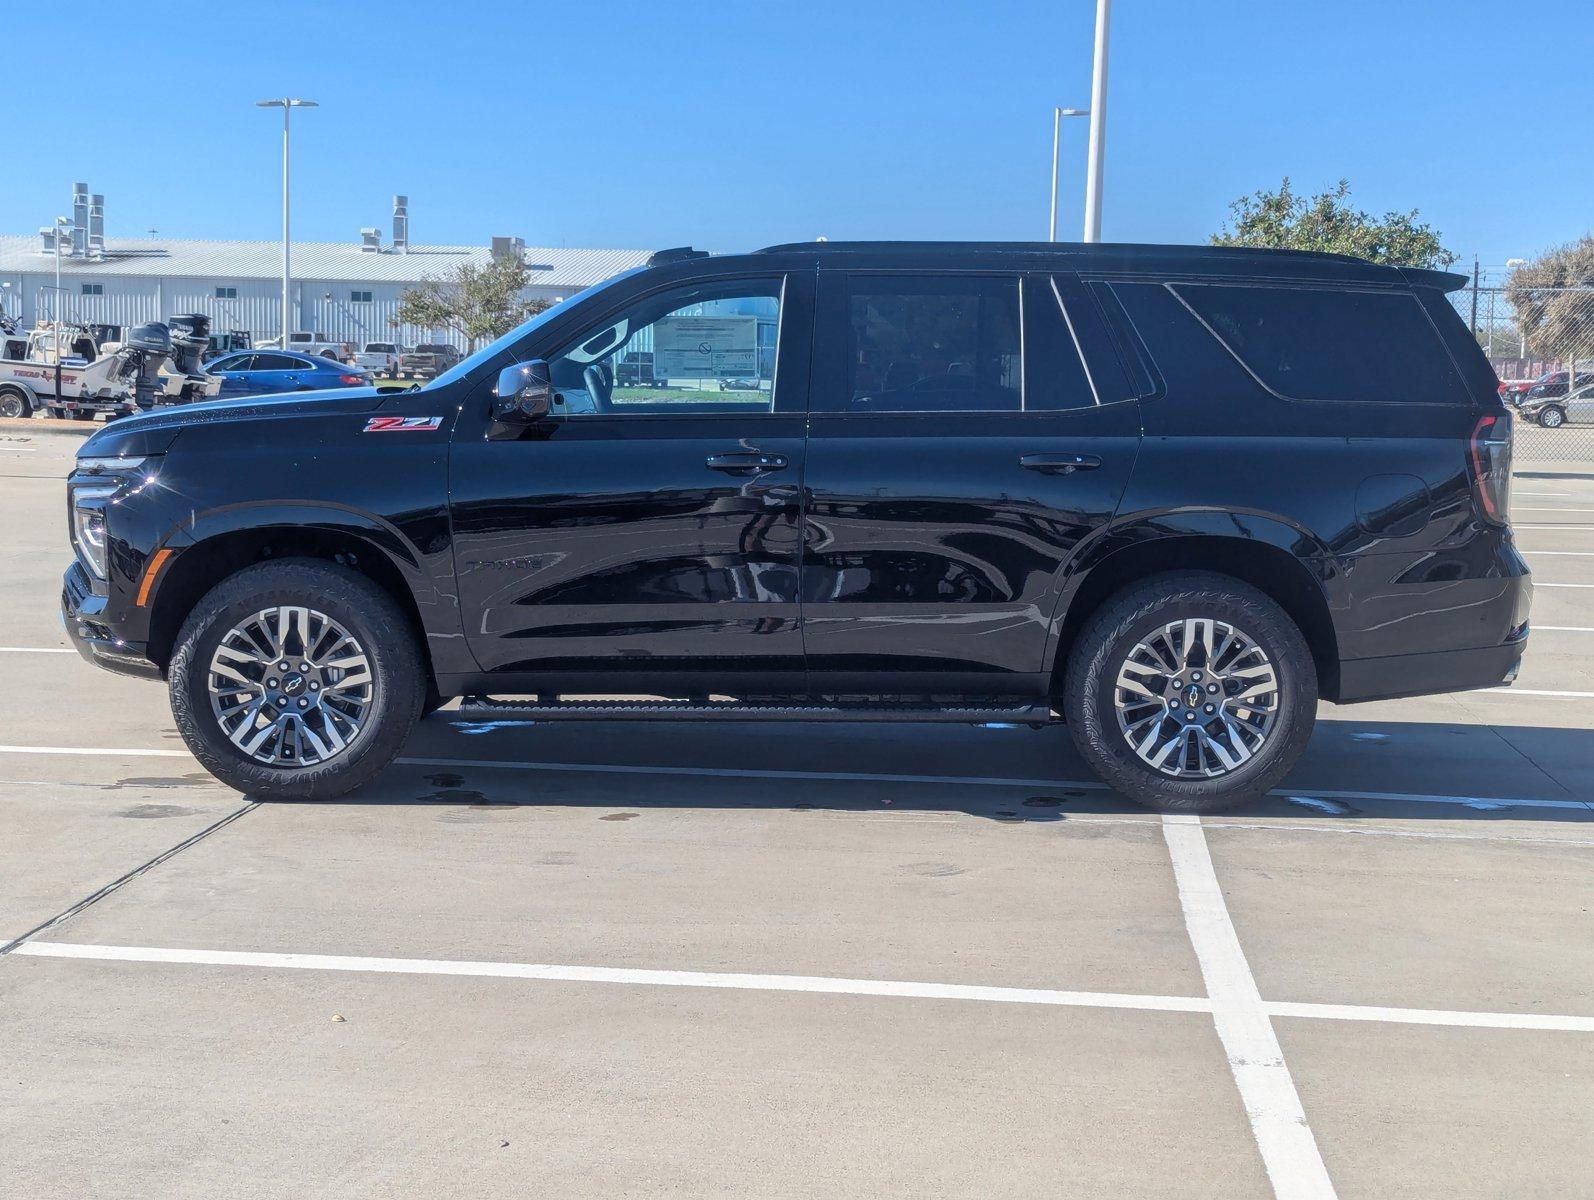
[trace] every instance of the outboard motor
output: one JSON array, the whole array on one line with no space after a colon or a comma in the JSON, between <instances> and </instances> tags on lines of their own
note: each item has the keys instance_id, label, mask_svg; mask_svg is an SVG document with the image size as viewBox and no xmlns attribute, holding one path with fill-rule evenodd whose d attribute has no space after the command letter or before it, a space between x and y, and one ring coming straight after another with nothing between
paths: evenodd
<instances>
[{"instance_id":1,"label":"outboard motor","mask_svg":"<svg viewBox=\"0 0 1594 1200\"><path fill-rule=\"evenodd\" d=\"M136 404L143 410L149 410L162 398L165 388L161 370L174 351L170 328L165 323L153 322L133 327L115 356L118 361L115 376L118 382L131 383Z\"/></svg>"},{"instance_id":2,"label":"outboard motor","mask_svg":"<svg viewBox=\"0 0 1594 1200\"><path fill-rule=\"evenodd\" d=\"M170 358L165 372L164 399L169 403L188 403L213 396L219 391L220 380L205 373L202 363L209 346L209 318L201 314L172 315L168 320L171 342Z\"/></svg>"}]
</instances>

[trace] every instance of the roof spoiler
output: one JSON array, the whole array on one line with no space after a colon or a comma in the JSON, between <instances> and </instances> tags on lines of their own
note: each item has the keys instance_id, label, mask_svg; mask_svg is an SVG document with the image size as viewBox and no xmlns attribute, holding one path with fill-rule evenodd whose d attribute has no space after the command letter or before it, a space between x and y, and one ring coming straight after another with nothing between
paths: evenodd
<instances>
[{"instance_id":1,"label":"roof spoiler","mask_svg":"<svg viewBox=\"0 0 1594 1200\"><path fill-rule=\"evenodd\" d=\"M1398 267L1401 274L1412 286L1436 289L1445 293L1455 292L1467 286L1471 281L1470 276L1448 271L1408 267Z\"/></svg>"}]
</instances>

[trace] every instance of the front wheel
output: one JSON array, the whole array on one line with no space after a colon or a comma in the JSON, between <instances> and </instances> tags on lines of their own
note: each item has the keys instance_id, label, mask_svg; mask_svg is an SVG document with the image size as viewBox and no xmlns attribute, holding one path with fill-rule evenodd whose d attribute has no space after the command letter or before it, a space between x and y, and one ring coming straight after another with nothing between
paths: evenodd
<instances>
[{"instance_id":1,"label":"front wheel","mask_svg":"<svg viewBox=\"0 0 1594 1200\"><path fill-rule=\"evenodd\" d=\"M172 711L188 748L213 775L235 789L260 799L326 800L366 784L395 758L419 715L428 684L413 629L391 596L354 570L320 560L290 559L251 566L222 581L200 600L183 625L168 674Z\"/></svg>"},{"instance_id":2,"label":"front wheel","mask_svg":"<svg viewBox=\"0 0 1594 1200\"><path fill-rule=\"evenodd\" d=\"M1214 574L1191 572L1153 577L1110 598L1083 629L1070 656L1064 684L1064 711L1078 749L1103 780L1125 797L1155 810L1211 812L1264 796L1289 771L1304 750L1316 719L1317 681L1314 660L1296 624L1272 599L1241 581Z\"/></svg>"},{"instance_id":3,"label":"front wheel","mask_svg":"<svg viewBox=\"0 0 1594 1200\"><path fill-rule=\"evenodd\" d=\"M1558 428L1565 422L1565 414L1559 407L1551 405L1545 408L1538 414L1537 421L1540 426L1546 428Z\"/></svg>"},{"instance_id":4,"label":"front wheel","mask_svg":"<svg viewBox=\"0 0 1594 1200\"><path fill-rule=\"evenodd\" d=\"M0 389L0 417L23 418L31 416L33 410L29 396L19 388L7 387Z\"/></svg>"}]
</instances>

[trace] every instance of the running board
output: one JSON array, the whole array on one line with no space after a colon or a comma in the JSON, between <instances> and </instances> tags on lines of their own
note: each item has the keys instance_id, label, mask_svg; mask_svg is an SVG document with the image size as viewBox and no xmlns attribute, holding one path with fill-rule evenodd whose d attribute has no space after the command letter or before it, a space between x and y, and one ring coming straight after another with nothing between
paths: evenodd
<instances>
[{"instance_id":1,"label":"running board","mask_svg":"<svg viewBox=\"0 0 1594 1200\"><path fill-rule=\"evenodd\" d=\"M927 706L878 707L817 704L768 705L710 701L662 700L518 700L472 695L461 698L459 714L467 719L590 720L791 721L998 723L1042 725L1056 720L1048 705L1009 707Z\"/></svg>"}]
</instances>

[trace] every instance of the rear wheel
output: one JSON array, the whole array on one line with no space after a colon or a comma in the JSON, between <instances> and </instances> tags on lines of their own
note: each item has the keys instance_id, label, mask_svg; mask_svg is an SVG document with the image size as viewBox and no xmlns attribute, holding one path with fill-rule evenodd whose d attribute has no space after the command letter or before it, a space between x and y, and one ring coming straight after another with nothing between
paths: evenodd
<instances>
[{"instance_id":1,"label":"rear wheel","mask_svg":"<svg viewBox=\"0 0 1594 1200\"><path fill-rule=\"evenodd\" d=\"M181 629L169 671L172 710L181 735L204 766L229 786L261 799L325 800L366 784L395 758L419 715L427 683L414 633L395 600L365 577L340 565L309 559L257 564L227 578L201 599Z\"/></svg>"},{"instance_id":2,"label":"rear wheel","mask_svg":"<svg viewBox=\"0 0 1594 1200\"><path fill-rule=\"evenodd\" d=\"M1064 688L1064 711L1079 751L1108 784L1128 798L1148 807L1173 811L1210 812L1262 796L1278 783L1302 754L1314 726L1317 689L1315 664L1299 629L1273 600L1243 582L1224 576L1192 572L1153 577L1107 601L1081 633L1069 661Z\"/></svg>"},{"instance_id":3,"label":"rear wheel","mask_svg":"<svg viewBox=\"0 0 1594 1200\"><path fill-rule=\"evenodd\" d=\"M1565 412L1557 406L1551 405L1543 409L1538 415L1537 420L1541 427L1548 428L1556 428L1565 423Z\"/></svg>"}]
</instances>

